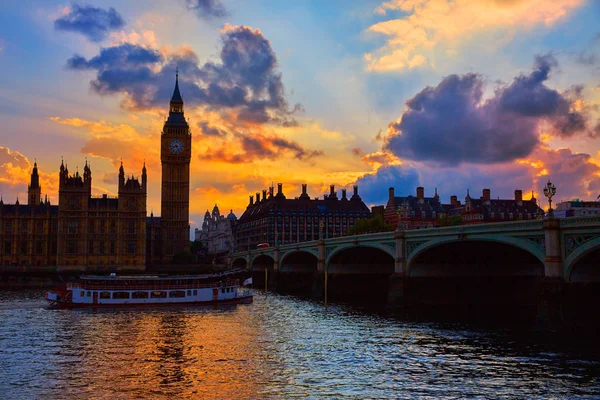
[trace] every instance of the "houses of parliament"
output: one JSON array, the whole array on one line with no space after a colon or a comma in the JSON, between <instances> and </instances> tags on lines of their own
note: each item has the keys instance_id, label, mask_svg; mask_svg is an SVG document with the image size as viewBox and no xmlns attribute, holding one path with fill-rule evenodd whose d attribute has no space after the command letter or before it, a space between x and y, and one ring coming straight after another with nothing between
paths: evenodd
<instances>
[{"instance_id":1,"label":"houses of parliament","mask_svg":"<svg viewBox=\"0 0 600 400\"><path fill-rule=\"evenodd\" d=\"M63 161L60 166L58 205L50 204L47 195L42 198L38 167L35 162L31 176L26 204L20 204L19 199L13 204L6 204L0 199L0 265L6 267L55 266L58 271L144 270L149 266L171 264L175 255L189 252L189 191L191 148L191 135L188 124L184 116L184 103L180 93L177 73L174 91L170 102L169 113L161 135L161 156L162 174L161 197L161 217L147 216L147 173L145 163L141 170L141 179L126 175L122 163L119 169L118 180L118 198L111 198L104 194L100 197L92 197L92 171L86 160L82 175L77 171L72 175Z\"/></svg>"}]
</instances>

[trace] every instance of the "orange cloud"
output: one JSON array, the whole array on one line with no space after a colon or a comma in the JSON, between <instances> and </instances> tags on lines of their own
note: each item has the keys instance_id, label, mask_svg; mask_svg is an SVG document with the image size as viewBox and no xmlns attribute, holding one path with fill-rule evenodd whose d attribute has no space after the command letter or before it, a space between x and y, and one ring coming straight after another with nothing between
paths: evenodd
<instances>
[{"instance_id":1,"label":"orange cloud","mask_svg":"<svg viewBox=\"0 0 600 400\"><path fill-rule=\"evenodd\" d=\"M0 146L0 192L5 202L14 202L18 196L22 203L27 202L27 188L30 181L33 165L26 156L16 151L12 151L6 147ZM38 164L38 171L40 178L40 185L42 188L42 196L48 195L50 201L56 203L57 199L58 181L58 172L50 173Z\"/></svg>"},{"instance_id":2,"label":"orange cloud","mask_svg":"<svg viewBox=\"0 0 600 400\"><path fill-rule=\"evenodd\" d=\"M408 15L399 18L377 23L368 28L368 31L389 37L387 44L374 52L365 54L368 71L387 71L409 69L425 65L435 47L441 45L452 47L483 33L497 31L501 39L511 38L513 31L527 29L539 24L552 25L584 2L583 0L515 0L511 1L497 0L392 0L383 3L374 11L379 14L386 14L390 11L400 11ZM455 51L451 48L444 53Z\"/></svg>"}]
</instances>

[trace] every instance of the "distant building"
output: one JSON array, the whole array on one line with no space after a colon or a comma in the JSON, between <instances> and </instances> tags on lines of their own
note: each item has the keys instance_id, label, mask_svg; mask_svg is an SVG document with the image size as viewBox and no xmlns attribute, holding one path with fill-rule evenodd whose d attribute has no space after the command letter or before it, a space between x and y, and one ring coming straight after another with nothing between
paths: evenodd
<instances>
[{"instance_id":1,"label":"distant building","mask_svg":"<svg viewBox=\"0 0 600 400\"><path fill-rule=\"evenodd\" d=\"M455 196L451 196L449 204L442 204L436 190L434 197L424 197L424 187L418 187L416 197L411 195L403 197L395 197L394 188L389 188L389 196L385 212L385 222L394 226L400 225L403 229L415 229L439 226L445 216L460 216L465 224L535 219L544 213L533 196L531 200L522 200L522 190L515 190L515 199L491 199L491 189L483 189L480 199L473 199L468 192L463 205Z\"/></svg>"},{"instance_id":2,"label":"distant building","mask_svg":"<svg viewBox=\"0 0 600 400\"><path fill-rule=\"evenodd\" d=\"M359 218L371 218L371 213L358 194L358 186L354 186L354 194L347 199L346 190L342 189L339 199L333 185L330 186L330 193L322 199L317 198L311 199L307 193L307 184L302 184L302 194L294 199L287 199L282 190L282 184L278 183L277 195L273 193L273 188L270 188L268 196L266 190L256 194L256 202L254 196L250 196L249 205L239 220L236 229L236 247L237 251L253 248L262 243L267 243L271 245L295 243L314 240L318 240L320 236L327 238L344 236Z\"/></svg>"},{"instance_id":3,"label":"distant building","mask_svg":"<svg viewBox=\"0 0 600 400\"><path fill-rule=\"evenodd\" d=\"M372 206L371 209L372 216L373 218L378 217L382 219L380 220L385 220L385 206L381 205L377 206Z\"/></svg>"},{"instance_id":4,"label":"distant building","mask_svg":"<svg viewBox=\"0 0 600 400\"><path fill-rule=\"evenodd\" d=\"M588 216L593 215L600 214L600 201L581 201L578 199L569 201L565 201L557 204L554 213L554 218L563 218L577 216Z\"/></svg>"},{"instance_id":5,"label":"distant building","mask_svg":"<svg viewBox=\"0 0 600 400\"><path fill-rule=\"evenodd\" d=\"M237 221L237 217L231 210L227 216L221 215L216 203L211 214L207 209L201 229L196 228L194 233L195 235L195 241L201 242L204 248L207 249L207 254L215 254L232 251L235 243L234 233Z\"/></svg>"},{"instance_id":6,"label":"distant building","mask_svg":"<svg viewBox=\"0 0 600 400\"><path fill-rule=\"evenodd\" d=\"M440 219L447 215L450 206L442 204L436 190L434 197L424 197L424 187L418 187L416 191L416 196L409 195L396 198L394 188L390 187L388 191L388 201L385 208L384 221L396 228L399 224L405 230L432 227L437 226Z\"/></svg>"}]
</instances>

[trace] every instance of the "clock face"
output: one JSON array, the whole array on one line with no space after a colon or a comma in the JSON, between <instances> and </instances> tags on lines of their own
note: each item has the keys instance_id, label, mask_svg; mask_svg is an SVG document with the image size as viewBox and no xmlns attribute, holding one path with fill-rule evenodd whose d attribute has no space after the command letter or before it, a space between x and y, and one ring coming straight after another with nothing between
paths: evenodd
<instances>
[{"instance_id":1,"label":"clock face","mask_svg":"<svg viewBox=\"0 0 600 400\"><path fill-rule=\"evenodd\" d=\"M181 153L184 149L184 145L182 141L178 139L173 139L169 144L169 148L172 153L177 154Z\"/></svg>"}]
</instances>

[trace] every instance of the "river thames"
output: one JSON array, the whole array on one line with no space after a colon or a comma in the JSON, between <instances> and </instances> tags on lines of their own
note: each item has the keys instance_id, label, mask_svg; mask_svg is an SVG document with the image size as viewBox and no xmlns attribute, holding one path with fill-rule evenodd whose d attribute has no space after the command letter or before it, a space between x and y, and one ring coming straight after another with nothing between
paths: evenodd
<instances>
[{"instance_id":1,"label":"river thames","mask_svg":"<svg viewBox=\"0 0 600 400\"><path fill-rule=\"evenodd\" d=\"M0 292L0 398L5 399L113 399L148 398L157 399L194 398L248 399L263 398L420 398L424 399L483 398L598 398L600 394L600 357L596 340L589 343L576 338L495 328L425 322L408 322L382 314L341 305L331 305L326 309L319 303L283 295L256 293L254 304L214 308L174 308L95 310L46 310L42 291Z\"/></svg>"}]
</instances>

